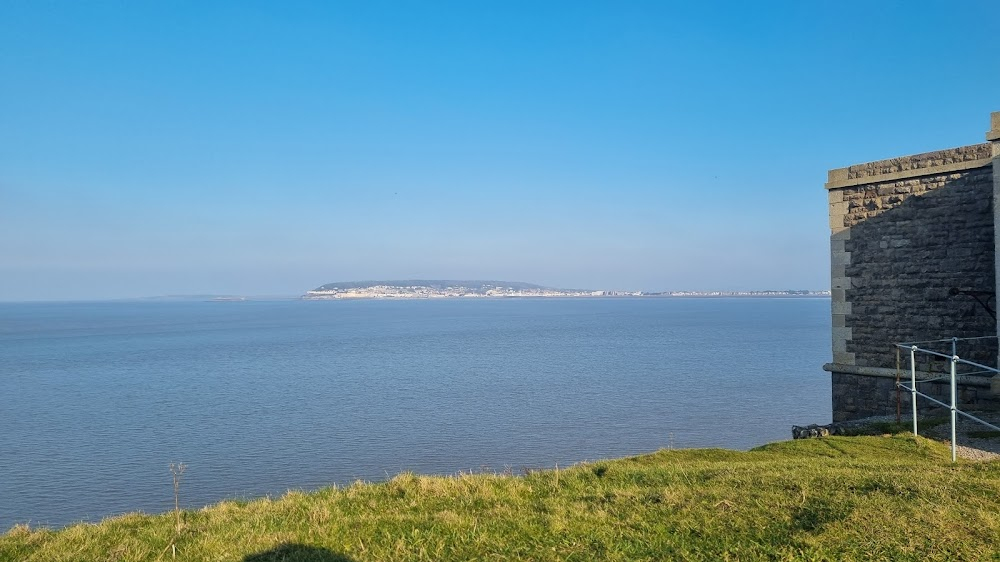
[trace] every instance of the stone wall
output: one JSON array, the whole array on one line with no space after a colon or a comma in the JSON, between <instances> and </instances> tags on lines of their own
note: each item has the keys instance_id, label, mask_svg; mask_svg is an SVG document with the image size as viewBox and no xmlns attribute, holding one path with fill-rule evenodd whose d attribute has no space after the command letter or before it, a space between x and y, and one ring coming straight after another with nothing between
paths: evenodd
<instances>
[{"instance_id":1,"label":"stone wall","mask_svg":"<svg viewBox=\"0 0 1000 562\"><path fill-rule=\"evenodd\" d=\"M834 421L852 420L875 416L895 415L897 411L897 401L900 414L905 418L911 414L911 398L908 391L902 390L897 394L895 378L890 376L872 376L832 372L832 390L834 398ZM962 409L1000 409L1000 400L985 381L958 385L958 403ZM950 403L950 385L946 379L939 382L919 383L917 389L941 402ZM923 415L947 415L948 410L918 396L918 414ZM904 370L903 377L904 382L908 382L909 372Z\"/></svg>"},{"instance_id":2,"label":"stone wall","mask_svg":"<svg viewBox=\"0 0 1000 562\"><path fill-rule=\"evenodd\" d=\"M833 362L824 367L833 373L833 399L834 421L896 413L895 365L896 361L894 343L997 335L996 321L972 297L954 293L953 289L994 292L996 288L993 155L997 143L986 143L857 165L830 171L828 185L831 231ZM997 365L996 339L959 342L958 356L989 365ZM996 406L988 381L969 379L960 392L960 402L973 407ZM946 372L949 366L946 360L917 367L930 373ZM920 345L950 354L950 342ZM929 394L942 392L947 403L948 387L928 383ZM909 411L909 397L902 402L904 411Z\"/></svg>"}]
</instances>

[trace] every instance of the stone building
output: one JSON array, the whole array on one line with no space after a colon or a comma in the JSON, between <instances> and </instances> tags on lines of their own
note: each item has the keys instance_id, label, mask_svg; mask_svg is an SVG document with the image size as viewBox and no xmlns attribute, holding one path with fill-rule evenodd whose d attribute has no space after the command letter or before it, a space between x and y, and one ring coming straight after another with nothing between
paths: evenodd
<instances>
[{"instance_id":1,"label":"stone building","mask_svg":"<svg viewBox=\"0 0 1000 562\"><path fill-rule=\"evenodd\" d=\"M831 234L832 362L823 367L832 375L834 421L910 411L908 394L899 397L896 386L897 362L895 343L966 338L957 343L958 356L992 366L997 366L997 324L995 317L997 282L997 214L993 202L1000 192L1000 111L991 115L991 126L984 143L855 165L830 171L827 185ZM999 384L992 384L992 378L975 373L960 377L959 401L965 408L1000 408ZM947 360L920 359L917 363L919 377L934 378L950 368ZM921 390L947 403L950 392L948 380L920 384ZM921 344L951 355L951 341ZM909 353L900 358L904 374L908 377ZM931 402L920 399L918 409L931 408Z\"/></svg>"}]
</instances>

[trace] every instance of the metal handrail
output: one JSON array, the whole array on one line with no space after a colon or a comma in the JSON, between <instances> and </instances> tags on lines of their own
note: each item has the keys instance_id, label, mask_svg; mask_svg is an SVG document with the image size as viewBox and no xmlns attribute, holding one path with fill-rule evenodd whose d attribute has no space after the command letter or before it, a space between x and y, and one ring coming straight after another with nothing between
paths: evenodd
<instances>
[{"instance_id":1,"label":"metal handrail","mask_svg":"<svg viewBox=\"0 0 1000 562\"><path fill-rule=\"evenodd\" d=\"M957 338L957 337L941 339L904 342L900 342L896 344L897 348L901 346L907 348L915 344L930 343L949 343L954 342L987 339L998 339L998 336L979 336L975 337L971 337Z\"/></svg>"},{"instance_id":2,"label":"metal handrail","mask_svg":"<svg viewBox=\"0 0 1000 562\"><path fill-rule=\"evenodd\" d=\"M957 416L961 415L1000 432L1000 428L957 408L957 364L971 365L981 369L978 373L988 372L995 376L1000 373L1000 369L959 358L957 354L957 343L961 341L996 338L998 336L983 336L970 338L952 338L948 340L930 340L922 342L911 342L894 344L899 349L908 349L910 353L910 368L911 374L910 387L897 380L897 387L910 391L913 420L913 435L918 436L917 395L921 396L930 401L950 409L951 425L951 447L952 463L957 461ZM942 380L943 377L918 381L916 377L916 352L940 357L950 360L950 404L946 404L916 389L917 382L928 382L936 380ZM918 347L916 343L941 343L950 341L952 345L952 351L950 355Z\"/></svg>"}]
</instances>

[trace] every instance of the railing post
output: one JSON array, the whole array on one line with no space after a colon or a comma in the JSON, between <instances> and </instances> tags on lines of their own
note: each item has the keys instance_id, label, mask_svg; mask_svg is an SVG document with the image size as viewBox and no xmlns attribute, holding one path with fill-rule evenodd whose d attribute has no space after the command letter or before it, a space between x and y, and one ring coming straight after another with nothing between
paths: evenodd
<instances>
[{"instance_id":1,"label":"railing post","mask_svg":"<svg viewBox=\"0 0 1000 562\"><path fill-rule=\"evenodd\" d=\"M951 415L951 449L952 461L956 463L957 443L957 416L956 409L957 395L956 368L959 358L957 355L953 355L951 363Z\"/></svg>"},{"instance_id":2,"label":"railing post","mask_svg":"<svg viewBox=\"0 0 1000 562\"><path fill-rule=\"evenodd\" d=\"M913 431L914 437L918 435L917 395L916 386L916 364L915 355L918 348L914 345L910 350L911 378L911 402L913 422Z\"/></svg>"}]
</instances>

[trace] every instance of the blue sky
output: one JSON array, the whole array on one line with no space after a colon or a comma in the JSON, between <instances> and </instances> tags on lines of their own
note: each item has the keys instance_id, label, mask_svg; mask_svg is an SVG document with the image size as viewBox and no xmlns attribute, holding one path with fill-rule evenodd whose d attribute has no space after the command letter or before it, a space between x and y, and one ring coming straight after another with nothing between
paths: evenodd
<instances>
[{"instance_id":1,"label":"blue sky","mask_svg":"<svg viewBox=\"0 0 1000 562\"><path fill-rule=\"evenodd\" d=\"M8 2L0 2L0 300L112 298L180 293L296 294L331 281L388 278L455 278L520 280L554 286L637 290L829 288L826 170L860 162L984 141L990 111L1000 111L1000 65L995 56L995 7L988 2L801 2L672 4L665 2Z\"/></svg>"}]
</instances>

